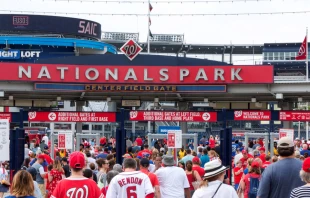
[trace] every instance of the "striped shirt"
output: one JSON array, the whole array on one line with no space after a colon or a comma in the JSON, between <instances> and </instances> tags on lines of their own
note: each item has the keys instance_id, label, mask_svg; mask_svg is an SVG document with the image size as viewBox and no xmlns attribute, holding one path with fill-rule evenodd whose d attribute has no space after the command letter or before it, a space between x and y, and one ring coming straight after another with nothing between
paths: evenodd
<instances>
[{"instance_id":1,"label":"striped shirt","mask_svg":"<svg viewBox=\"0 0 310 198\"><path fill-rule=\"evenodd\" d=\"M304 186L299 187L292 190L290 197L291 198L309 198L310 196L310 186L308 186L304 185Z\"/></svg>"}]
</instances>

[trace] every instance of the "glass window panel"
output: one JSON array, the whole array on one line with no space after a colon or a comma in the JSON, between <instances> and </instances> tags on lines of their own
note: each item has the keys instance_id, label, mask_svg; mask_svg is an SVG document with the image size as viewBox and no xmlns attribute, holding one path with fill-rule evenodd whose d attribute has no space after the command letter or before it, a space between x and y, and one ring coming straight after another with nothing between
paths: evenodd
<instances>
[{"instance_id":1,"label":"glass window panel","mask_svg":"<svg viewBox=\"0 0 310 198\"><path fill-rule=\"evenodd\" d=\"M284 52L280 52L280 60L284 60Z\"/></svg>"},{"instance_id":2,"label":"glass window panel","mask_svg":"<svg viewBox=\"0 0 310 198\"><path fill-rule=\"evenodd\" d=\"M274 60L279 60L279 52L274 52Z\"/></svg>"},{"instance_id":3,"label":"glass window panel","mask_svg":"<svg viewBox=\"0 0 310 198\"><path fill-rule=\"evenodd\" d=\"M89 124L83 124L82 126L82 130L89 130Z\"/></svg>"},{"instance_id":4,"label":"glass window panel","mask_svg":"<svg viewBox=\"0 0 310 198\"><path fill-rule=\"evenodd\" d=\"M264 60L268 60L268 56L267 53L264 53Z\"/></svg>"},{"instance_id":5,"label":"glass window panel","mask_svg":"<svg viewBox=\"0 0 310 198\"><path fill-rule=\"evenodd\" d=\"M60 130L61 129L67 130L71 130L71 124L63 124L55 123L54 125L54 129Z\"/></svg>"},{"instance_id":6,"label":"glass window panel","mask_svg":"<svg viewBox=\"0 0 310 198\"><path fill-rule=\"evenodd\" d=\"M269 52L268 55L268 60L273 60L273 52Z\"/></svg>"},{"instance_id":7,"label":"glass window panel","mask_svg":"<svg viewBox=\"0 0 310 198\"><path fill-rule=\"evenodd\" d=\"M50 123L31 123L31 127L45 127L50 128Z\"/></svg>"},{"instance_id":8,"label":"glass window panel","mask_svg":"<svg viewBox=\"0 0 310 198\"><path fill-rule=\"evenodd\" d=\"M103 127L102 125L92 125L92 130L95 130L102 131Z\"/></svg>"},{"instance_id":9,"label":"glass window panel","mask_svg":"<svg viewBox=\"0 0 310 198\"><path fill-rule=\"evenodd\" d=\"M289 52L285 52L285 60L291 60L291 53Z\"/></svg>"}]
</instances>

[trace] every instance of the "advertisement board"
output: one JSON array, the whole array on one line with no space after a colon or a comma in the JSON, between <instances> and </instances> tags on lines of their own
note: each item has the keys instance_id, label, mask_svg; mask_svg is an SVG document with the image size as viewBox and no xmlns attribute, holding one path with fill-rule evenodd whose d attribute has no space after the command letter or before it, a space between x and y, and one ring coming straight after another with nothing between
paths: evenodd
<instances>
[{"instance_id":1,"label":"advertisement board","mask_svg":"<svg viewBox=\"0 0 310 198\"><path fill-rule=\"evenodd\" d=\"M310 111L280 111L279 114L279 120L282 121L310 121Z\"/></svg>"},{"instance_id":2,"label":"advertisement board","mask_svg":"<svg viewBox=\"0 0 310 198\"><path fill-rule=\"evenodd\" d=\"M67 34L85 37L89 37L99 39L101 39L101 24L93 21L82 19L66 17L56 16L39 15L15 14L0 14L0 25L2 31L15 32L13 31L22 32L32 32L50 34Z\"/></svg>"},{"instance_id":3,"label":"advertisement board","mask_svg":"<svg viewBox=\"0 0 310 198\"><path fill-rule=\"evenodd\" d=\"M10 155L9 157L10 151L10 138L9 140L10 132L10 127L8 119L0 119L0 150L1 154L0 157L0 161L6 161L10 160Z\"/></svg>"},{"instance_id":4,"label":"advertisement board","mask_svg":"<svg viewBox=\"0 0 310 198\"><path fill-rule=\"evenodd\" d=\"M286 137L288 137L294 141L294 129L285 129L281 128L283 129L279 129L279 138Z\"/></svg>"},{"instance_id":5,"label":"advertisement board","mask_svg":"<svg viewBox=\"0 0 310 198\"><path fill-rule=\"evenodd\" d=\"M177 111L131 111L130 114L130 121L171 121L190 122L217 122L217 112L197 112Z\"/></svg>"},{"instance_id":6,"label":"advertisement board","mask_svg":"<svg viewBox=\"0 0 310 198\"><path fill-rule=\"evenodd\" d=\"M180 130L180 126L159 126L158 129L158 133L161 134L167 134L169 130Z\"/></svg>"},{"instance_id":7,"label":"advertisement board","mask_svg":"<svg viewBox=\"0 0 310 198\"><path fill-rule=\"evenodd\" d=\"M4 63L0 63L0 67L6 68L10 68L10 70L5 70L0 73L0 79L3 80L17 81L38 82L45 82L74 83L115 84L153 84L176 85L202 85L226 84L273 83L273 66L233 66L164 66L109 66L103 65L99 66L89 65L76 65L40 64Z\"/></svg>"},{"instance_id":8,"label":"advertisement board","mask_svg":"<svg viewBox=\"0 0 310 198\"><path fill-rule=\"evenodd\" d=\"M182 148L182 131L180 130L169 130L167 134L167 144L168 148Z\"/></svg>"},{"instance_id":9,"label":"advertisement board","mask_svg":"<svg viewBox=\"0 0 310 198\"><path fill-rule=\"evenodd\" d=\"M72 149L73 141L73 136L72 138L73 134L72 131L59 131L58 134L58 149Z\"/></svg>"},{"instance_id":10,"label":"advertisement board","mask_svg":"<svg viewBox=\"0 0 310 198\"><path fill-rule=\"evenodd\" d=\"M28 121L31 122L115 122L116 120L116 113L112 112L29 112L28 115Z\"/></svg>"},{"instance_id":11,"label":"advertisement board","mask_svg":"<svg viewBox=\"0 0 310 198\"><path fill-rule=\"evenodd\" d=\"M234 111L234 120L254 121L262 121L271 120L271 112L269 111L254 111L240 110L238 111Z\"/></svg>"},{"instance_id":12,"label":"advertisement board","mask_svg":"<svg viewBox=\"0 0 310 198\"><path fill-rule=\"evenodd\" d=\"M0 115L0 119L7 119L10 123L12 119L12 114L11 113L1 112Z\"/></svg>"}]
</instances>

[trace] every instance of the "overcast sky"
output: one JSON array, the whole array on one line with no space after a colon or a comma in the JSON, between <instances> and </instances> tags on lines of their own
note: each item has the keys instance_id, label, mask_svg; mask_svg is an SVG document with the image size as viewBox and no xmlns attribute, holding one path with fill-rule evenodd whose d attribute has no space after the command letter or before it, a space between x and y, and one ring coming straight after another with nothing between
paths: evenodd
<instances>
[{"instance_id":1,"label":"overcast sky","mask_svg":"<svg viewBox=\"0 0 310 198\"><path fill-rule=\"evenodd\" d=\"M297 14L249 16L160 16L153 16L151 29L154 34L158 33L169 34L184 34L186 43L221 44L245 44L275 42L302 42L307 26L310 27L310 13L308 14ZM310 11L310 5L309 0L278 0L260 1L225 3L173 3L169 4L165 3L158 3L152 0L153 9L152 14L169 13L235 13L268 12L305 11ZM134 13L147 14L148 8L147 4L137 3L124 3L86 2L83 0L83 3L74 1L46 0L1 0L2 13L9 13L2 10L61 12L114 14L119 13ZM147 16L107 16L85 15L70 15L66 16L89 19L96 21L102 24L102 31L127 32L140 32L140 41L145 41L147 33ZM182 0L173 0L179 2Z\"/></svg>"}]
</instances>

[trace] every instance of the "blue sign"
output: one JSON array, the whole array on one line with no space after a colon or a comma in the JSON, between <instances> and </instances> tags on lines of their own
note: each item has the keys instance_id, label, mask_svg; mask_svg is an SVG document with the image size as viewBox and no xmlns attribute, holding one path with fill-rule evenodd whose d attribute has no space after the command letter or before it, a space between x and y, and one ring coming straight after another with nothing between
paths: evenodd
<instances>
[{"instance_id":1,"label":"blue sign","mask_svg":"<svg viewBox=\"0 0 310 198\"><path fill-rule=\"evenodd\" d=\"M41 51L29 51L13 50L0 50L0 59L10 59L10 60L14 59L27 58L39 58Z\"/></svg>"},{"instance_id":2,"label":"blue sign","mask_svg":"<svg viewBox=\"0 0 310 198\"><path fill-rule=\"evenodd\" d=\"M20 50L0 50L0 59L20 59Z\"/></svg>"},{"instance_id":3,"label":"blue sign","mask_svg":"<svg viewBox=\"0 0 310 198\"><path fill-rule=\"evenodd\" d=\"M161 134L167 134L168 130L180 130L180 126L159 126L158 129L158 133Z\"/></svg>"}]
</instances>

